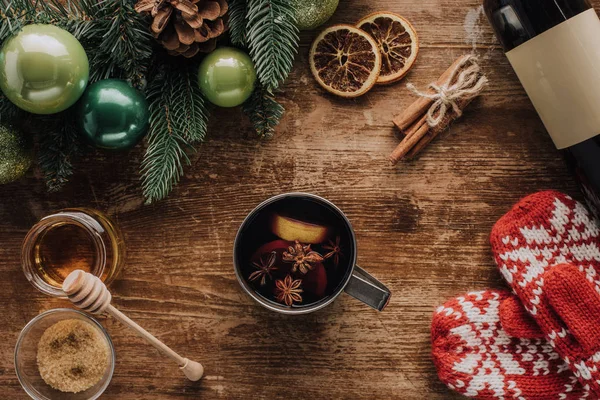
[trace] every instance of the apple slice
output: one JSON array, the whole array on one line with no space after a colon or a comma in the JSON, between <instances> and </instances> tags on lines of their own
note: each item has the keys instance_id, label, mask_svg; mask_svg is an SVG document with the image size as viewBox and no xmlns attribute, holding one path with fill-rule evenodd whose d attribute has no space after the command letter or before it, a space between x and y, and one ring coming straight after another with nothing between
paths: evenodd
<instances>
[{"instance_id":1,"label":"apple slice","mask_svg":"<svg viewBox=\"0 0 600 400\"><path fill-rule=\"evenodd\" d=\"M263 245L256 250L252 256L250 261L258 261L260 257L273 251L276 251L280 255L283 251L287 250L289 246L294 243L288 241L282 240L274 240L276 241L269 242Z\"/></svg>"},{"instance_id":2,"label":"apple slice","mask_svg":"<svg viewBox=\"0 0 600 400\"><path fill-rule=\"evenodd\" d=\"M270 287L273 282L278 279L284 279L286 275L290 274L293 264L282 262L282 255L293 243L279 239L265 244L255 251L250 260L251 263L260 263L261 258L265 258L269 256L270 253L275 252L276 256L274 266L277 268L271 272L271 280L267 281L270 283L264 287L266 288ZM251 268L251 273L256 269Z\"/></svg>"},{"instance_id":3,"label":"apple slice","mask_svg":"<svg viewBox=\"0 0 600 400\"><path fill-rule=\"evenodd\" d=\"M287 241L293 241L297 240L302 243L307 244L318 244L323 242L328 236L329 229L327 227L306 222L277 214L275 214L272 219L272 225L271 223L272 232L280 238Z\"/></svg>"},{"instance_id":4,"label":"apple slice","mask_svg":"<svg viewBox=\"0 0 600 400\"><path fill-rule=\"evenodd\" d=\"M327 286L327 274L324 267L322 263L318 263L313 270L309 271L303 279L303 283L302 284L304 289L307 293L311 293L318 298L322 298L325 294Z\"/></svg>"}]
</instances>

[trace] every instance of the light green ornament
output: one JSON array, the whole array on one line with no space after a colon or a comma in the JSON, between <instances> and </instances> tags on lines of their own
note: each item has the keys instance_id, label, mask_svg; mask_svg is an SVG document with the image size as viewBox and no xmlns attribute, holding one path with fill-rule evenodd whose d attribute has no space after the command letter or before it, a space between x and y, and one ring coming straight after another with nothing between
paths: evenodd
<instances>
[{"instance_id":1,"label":"light green ornament","mask_svg":"<svg viewBox=\"0 0 600 400\"><path fill-rule=\"evenodd\" d=\"M33 154L31 143L17 132L4 126L0 125L0 184L4 184L13 182L23 177L32 164Z\"/></svg>"},{"instance_id":2,"label":"light green ornament","mask_svg":"<svg viewBox=\"0 0 600 400\"><path fill-rule=\"evenodd\" d=\"M89 68L88 59L84 49L78 40L71 34L65 30L52 25L33 24L23 27L21 31L6 41L0 51L0 89L10 101L20 108L31 113L40 114L52 114L65 110L74 104L84 92L89 79Z\"/></svg>"},{"instance_id":3,"label":"light green ornament","mask_svg":"<svg viewBox=\"0 0 600 400\"><path fill-rule=\"evenodd\" d=\"M309 30L314 29L323 24L333 15L339 4L339 0L294 0L296 11L297 25L300 30Z\"/></svg>"},{"instance_id":4,"label":"light green ornament","mask_svg":"<svg viewBox=\"0 0 600 400\"><path fill-rule=\"evenodd\" d=\"M249 98L254 89L257 76L252 60L246 53L236 48L224 47L215 50L206 56L199 67L198 78L198 83L202 92L211 103L221 107L234 107L242 104Z\"/></svg>"}]
</instances>

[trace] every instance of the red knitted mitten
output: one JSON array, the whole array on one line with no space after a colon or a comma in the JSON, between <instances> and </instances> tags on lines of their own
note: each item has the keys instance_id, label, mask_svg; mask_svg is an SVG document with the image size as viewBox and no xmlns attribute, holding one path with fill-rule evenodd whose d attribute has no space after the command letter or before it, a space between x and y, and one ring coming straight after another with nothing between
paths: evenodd
<instances>
[{"instance_id":1,"label":"red knitted mitten","mask_svg":"<svg viewBox=\"0 0 600 400\"><path fill-rule=\"evenodd\" d=\"M583 206L566 195L556 192L547 191L534 194L523 199L495 224L490 237L495 260L500 270L555 349L584 386L594 393L593 398L600 398L600 298L600 228Z\"/></svg>"},{"instance_id":2,"label":"red knitted mitten","mask_svg":"<svg viewBox=\"0 0 600 400\"><path fill-rule=\"evenodd\" d=\"M481 399L513 399L524 400L579 399L588 395L564 362L545 339L539 337L541 332L533 326L529 333L539 338L512 337L507 333L499 316L501 310L514 327L520 325L519 320L523 316L522 326L530 325L526 313L518 311L513 315L508 311L521 304L512 294L502 291L473 292L452 300L439 307L434 315L431 328L433 357L440 379L450 388L464 395Z\"/></svg>"}]
</instances>

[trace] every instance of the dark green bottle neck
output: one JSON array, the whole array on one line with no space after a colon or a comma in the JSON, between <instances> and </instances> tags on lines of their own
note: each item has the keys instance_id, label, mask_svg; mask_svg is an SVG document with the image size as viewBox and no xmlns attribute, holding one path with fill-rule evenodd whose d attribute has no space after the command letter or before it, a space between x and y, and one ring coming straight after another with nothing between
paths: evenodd
<instances>
[{"instance_id":1,"label":"dark green bottle neck","mask_svg":"<svg viewBox=\"0 0 600 400\"><path fill-rule=\"evenodd\" d=\"M538 35L592 7L588 0L484 0L484 7L486 15L492 26L505 51L509 51Z\"/></svg>"}]
</instances>

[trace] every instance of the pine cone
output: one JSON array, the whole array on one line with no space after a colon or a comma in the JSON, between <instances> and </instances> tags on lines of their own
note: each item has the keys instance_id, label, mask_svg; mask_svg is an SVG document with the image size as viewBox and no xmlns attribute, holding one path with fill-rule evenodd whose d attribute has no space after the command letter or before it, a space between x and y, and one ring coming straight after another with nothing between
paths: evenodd
<instances>
[{"instance_id":1,"label":"pine cone","mask_svg":"<svg viewBox=\"0 0 600 400\"><path fill-rule=\"evenodd\" d=\"M182 55L188 58L195 56L199 52L209 53L216 48L216 38L226 31L225 15L228 9L227 0L139 0L135 6L135 10L140 13L149 13L153 18L151 29L152 33L168 52L172 55Z\"/></svg>"}]
</instances>

